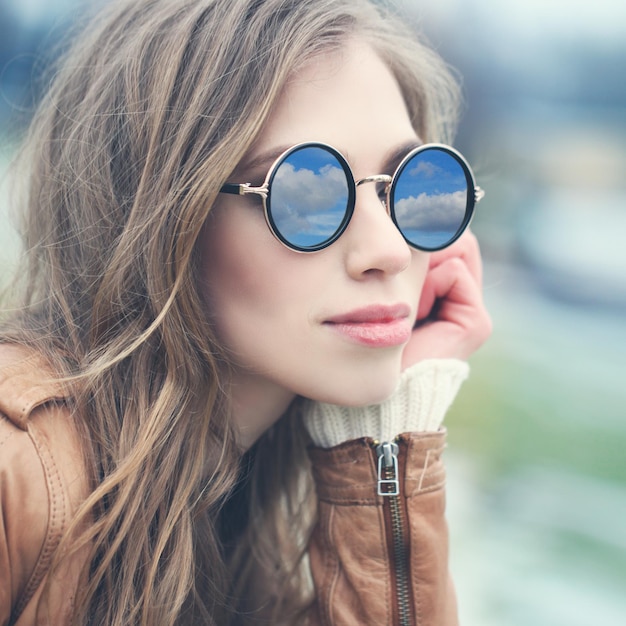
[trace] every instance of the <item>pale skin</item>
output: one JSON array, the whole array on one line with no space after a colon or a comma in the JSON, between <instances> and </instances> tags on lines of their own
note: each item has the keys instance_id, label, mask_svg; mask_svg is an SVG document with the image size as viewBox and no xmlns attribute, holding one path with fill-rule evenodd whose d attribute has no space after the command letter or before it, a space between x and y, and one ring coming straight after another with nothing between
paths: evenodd
<instances>
[{"instance_id":1,"label":"pale skin","mask_svg":"<svg viewBox=\"0 0 626 626\"><path fill-rule=\"evenodd\" d=\"M243 449L248 447L281 416L296 395L331 403L355 406L379 403L393 392L403 369L426 358L468 358L490 334L490 321L482 300L480 253L475 237L469 232L446 250L430 254L409 247L379 201L373 184L358 187L354 215L344 234L328 248L314 253L297 253L276 240L265 223L263 212L236 196L220 195L204 230L202 242L203 287L209 313L221 340L230 351L236 365L231 390L233 413ZM342 151L357 179L388 172L390 154L422 142L413 129L399 88L392 74L369 45L352 39L341 52L315 58L297 72L287 86L258 139L229 180L259 184L279 151L303 141L323 141ZM364 306L399 306L407 309L407 323L415 327L406 343L382 348L358 345L336 331L332 318ZM434 319L428 316L438 302Z\"/></svg>"}]
</instances>

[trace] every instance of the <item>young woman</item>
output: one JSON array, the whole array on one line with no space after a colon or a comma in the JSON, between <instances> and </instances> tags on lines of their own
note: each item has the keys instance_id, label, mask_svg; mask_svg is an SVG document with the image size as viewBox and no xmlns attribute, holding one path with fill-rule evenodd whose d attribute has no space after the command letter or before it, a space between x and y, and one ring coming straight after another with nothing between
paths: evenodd
<instances>
[{"instance_id":1,"label":"young woman","mask_svg":"<svg viewBox=\"0 0 626 626\"><path fill-rule=\"evenodd\" d=\"M183 624L456 624L457 611L448 573L441 421L467 371L466 358L485 340L491 328L481 297L481 267L477 243L466 227L481 193L463 157L438 141L448 140L454 123L457 90L443 63L391 17L365 0L129 0L109 5L68 52L35 118L21 158L26 180L23 232L26 250L21 298L5 317L0 348L0 624L178 625Z\"/></svg>"}]
</instances>

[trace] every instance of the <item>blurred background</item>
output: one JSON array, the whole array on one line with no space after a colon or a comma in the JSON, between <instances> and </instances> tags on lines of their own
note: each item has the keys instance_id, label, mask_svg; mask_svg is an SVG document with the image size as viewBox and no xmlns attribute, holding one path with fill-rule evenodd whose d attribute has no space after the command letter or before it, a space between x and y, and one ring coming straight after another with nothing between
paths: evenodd
<instances>
[{"instance_id":1,"label":"blurred background","mask_svg":"<svg viewBox=\"0 0 626 626\"><path fill-rule=\"evenodd\" d=\"M448 418L450 495L449 504L453 565L464 626L623 626L626 622L626 190L626 4L620 0L597 0L593 2L520 0L397 0L427 39L462 76L466 105L456 145L468 158L487 197L478 206L474 226L485 256L485 292L494 323L493 339L472 359L472 373ZM4 172L40 92L36 78L51 60L53 52L85 0L0 0L0 172ZM14 263L17 246L7 215L6 176L0 200L0 283Z\"/></svg>"}]
</instances>

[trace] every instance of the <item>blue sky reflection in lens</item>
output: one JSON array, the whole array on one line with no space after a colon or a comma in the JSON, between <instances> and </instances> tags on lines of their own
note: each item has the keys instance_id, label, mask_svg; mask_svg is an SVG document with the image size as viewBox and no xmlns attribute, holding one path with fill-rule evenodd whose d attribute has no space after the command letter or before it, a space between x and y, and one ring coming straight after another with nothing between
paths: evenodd
<instances>
[{"instance_id":1,"label":"blue sky reflection in lens","mask_svg":"<svg viewBox=\"0 0 626 626\"><path fill-rule=\"evenodd\" d=\"M295 151L286 157L275 172L271 184L271 191L268 205L270 217L277 232L288 242L300 248L315 247L331 239L341 229L347 217L346 210L349 204L350 192L344 167L337 157L325 148L309 146Z\"/></svg>"},{"instance_id":2,"label":"blue sky reflection in lens","mask_svg":"<svg viewBox=\"0 0 626 626\"><path fill-rule=\"evenodd\" d=\"M469 173L456 156L445 150L434 146L418 152L403 165L394 184L391 201L393 214L398 227L408 241L423 249L437 249L446 245L456 238L458 231L464 227L469 216L469 189L474 189Z\"/></svg>"}]
</instances>

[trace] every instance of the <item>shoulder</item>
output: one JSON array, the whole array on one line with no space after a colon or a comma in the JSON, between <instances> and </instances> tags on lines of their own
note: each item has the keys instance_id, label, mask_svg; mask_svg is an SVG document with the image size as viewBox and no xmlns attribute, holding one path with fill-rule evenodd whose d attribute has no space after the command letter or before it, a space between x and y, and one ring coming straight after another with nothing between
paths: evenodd
<instances>
[{"instance_id":1,"label":"shoulder","mask_svg":"<svg viewBox=\"0 0 626 626\"><path fill-rule=\"evenodd\" d=\"M43 356L32 350L15 344L0 344L0 412L9 420L22 430L26 430L33 411L38 407L53 401L63 401L67 398L60 383L56 381L53 373Z\"/></svg>"},{"instance_id":2,"label":"shoulder","mask_svg":"<svg viewBox=\"0 0 626 626\"><path fill-rule=\"evenodd\" d=\"M0 344L0 579L9 581L10 599L0 592L0 623L5 623L6 611L18 613L33 595L46 575L52 554L67 527L73 511L86 494L86 481L79 436L60 385L54 381L54 376L41 356L18 346Z\"/></svg>"}]
</instances>

